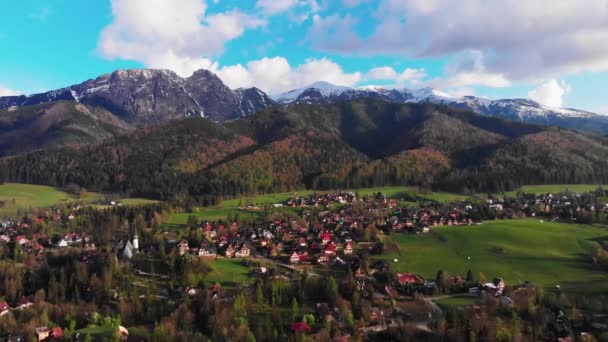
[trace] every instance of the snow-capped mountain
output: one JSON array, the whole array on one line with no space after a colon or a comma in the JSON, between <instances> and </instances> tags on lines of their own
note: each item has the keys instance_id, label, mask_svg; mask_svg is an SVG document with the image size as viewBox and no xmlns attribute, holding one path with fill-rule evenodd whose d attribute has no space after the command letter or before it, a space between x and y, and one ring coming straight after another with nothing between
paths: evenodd
<instances>
[{"instance_id":1,"label":"snow-capped mountain","mask_svg":"<svg viewBox=\"0 0 608 342\"><path fill-rule=\"evenodd\" d=\"M296 101L301 102L309 100L309 101L313 102L313 98L338 96L342 93L350 89L349 87L341 86L337 86L327 82L320 81L312 84L305 88L296 89L282 94L276 99L278 103L283 103L281 104L290 103Z\"/></svg>"},{"instance_id":2,"label":"snow-capped mountain","mask_svg":"<svg viewBox=\"0 0 608 342\"><path fill-rule=\"evenodd\" d=\"M231 90L214 74L206 70L196 71L191 77L183 78L171 71L151 69L132 69L130 70L119 70L76 85L44 93L25 96L0 97L0 109L25 106L58 101L74 101L92 106L105 108L125 121L139 125L145 125L166 122L173 119L192 116L202 116L218 121L222 121L247 116L275 104L265 93L256 88Z\"/></svg>"},{"instance_id":3,"label":"snow-capped mountain","mask_svg":"<svg viewBox=\"0 0 608 342\"><path fill-rule=\"evenodd\" d=\"M560 126L566 128L588 130L603 133L608 133L608 116L601 115L585 111L566 108L557 108L546 106L534 101L525 99L509 99L491 100L473 96L455 97L435 89L430 88L414 89L390 89L374 86L367 86L355 88L336 86L326 82L318 82L307 87L293 90L275 97L277 102L285 105L294 103L303 104L325 104L350 100L368 98L401 103L427 103L441 104L473 111L481 114L524 122Z\"/></svg>"},{"instance_id":4,"label":"snow-capped mountain","mask_svg":"<svg viewBox=\"0 0 608 342\"><path fill-rule=\"evenodd\" d=\"M277 105L288 105L293 103L310 104L323 104L367 98L400 103L433 103L475 111L481 114L526 122L561 126L567 128L587 130L608 134L608 117L580 110L548 107L534 101L523 99L511 99L491 100L473 96L455 97L432 88L412 89L390 89L373 86L354 88L334 85L327 82L316 82L307 87L293 90L277 96L274 100L261 90L254 88L231 90L214 74L207 70L199 70L187 78L183 78L171 71L154 69L132 69L115 71L73 86L33 95L0 97L0 110L60 101L73 101L89 106L105 109L127 123L138 126L162 123L179 118L201 116L216 121L224 121L248 116L258 111Z\"/></svg>"}]
</instances>

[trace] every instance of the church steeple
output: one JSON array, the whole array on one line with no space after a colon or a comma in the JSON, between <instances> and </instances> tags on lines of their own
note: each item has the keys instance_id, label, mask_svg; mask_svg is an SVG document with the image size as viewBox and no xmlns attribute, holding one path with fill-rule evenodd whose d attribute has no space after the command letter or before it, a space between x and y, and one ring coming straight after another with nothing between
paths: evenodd
<instances>
[{"instance_id":1,"label":"church steeple","mask_svg":"<svg viewBox=\"0 0 608 342\"><path fill-rule=\"evenodd\" d=\"M139 245L137 232L135 228L134 230L134 233L132 243L134 250L138 251L137 250L139 249Z\"/></svg>"}]
</instances>

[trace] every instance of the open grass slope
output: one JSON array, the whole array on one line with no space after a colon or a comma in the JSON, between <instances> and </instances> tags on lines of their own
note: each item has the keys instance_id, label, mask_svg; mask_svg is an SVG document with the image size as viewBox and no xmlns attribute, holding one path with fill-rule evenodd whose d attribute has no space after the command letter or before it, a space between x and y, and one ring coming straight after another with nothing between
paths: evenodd
<instances>
[{"instance_id":1,"label":"open grass slope","mask_svg":"<svg viewBox=\"0 0 608 342\"><path fill-rule=\"evenodd\" d=\"M85 198L79 198L64 191L53 187L25 184L7 183L0 185L0 201L4 201L4 206L0 208L0 217L16 215L19 209L40 208L49 207L61 203L66 203L81 200L95 200L100 198L100 195L95 193L87 193Z\"/></svg>"},{"instance_id":2,"label":"open grass slope","mask_svg":"<svg viewBox=\"0 0 608 342\"><path fill-rule=\"evenodd\" d=\"M219 258L210 262L213 269L206 277L205 280L208 284L219 283L226 287L233 287L242 284L248 283L252 281L249 268L241 264L242 259L235 259Z\"/></svg>"},{"instance_id":3,"label":"open grass slope","mask_svg":"<svg viewBox=\"0 0 608 342\"><path fill-rule=\"evenodd\" d=\"M548 222L526 219L506 221L489 221L477 226L434 229L431 233L422 235L393 234L384 238L389 252L383 256L392 261L393 270L419 273L426 277L433 279L440 269L452 274L465 275L469 268L477 278L481 271L489 281L494 277L503 277L508 284L516 284L527 280L539 285L549 287L559 284L564 290L585 293L596 293L608 291L608 272L594 269L583 259L590 242L596 239L608 238L608 230L603 227ZM503 253L496 251L503 248Z\"/></svg>"}]
</instances>

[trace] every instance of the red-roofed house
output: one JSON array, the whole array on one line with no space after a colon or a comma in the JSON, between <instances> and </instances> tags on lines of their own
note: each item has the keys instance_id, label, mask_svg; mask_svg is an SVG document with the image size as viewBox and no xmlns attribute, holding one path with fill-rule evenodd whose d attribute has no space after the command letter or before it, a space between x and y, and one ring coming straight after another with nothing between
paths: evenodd
<instances>
[{"instance_id":1,"label":"red-roofed house","mask_svg":"<svg viewBox=\"0 0 608 342\"><path fill-rule=\"evenodd\" d=\"M295 251L291 254L290 259L290 263L295 264L299 263L300 261L300 257Z\"/></svg>"},{"instance_id":2,"label":"red-roofed house","mask_svg":"<svg viewBox=\"0 0 608 342\"><path fill-rule=\"evenodd\" d=\"M345 255L349 255L353 253L353 246L351 242L347 242L344 248L344 253Z\"/></svg>"},{"instance_id":3,"label":"red-roofed house","mask_svg":"<svg viewBox=\"0 0 608 342\"><path fill-rule=\"evenodd\" d=\"M418 276L412 273L398 273L397 275L397 279L399 283L399 284L404 285L409 284L413 284L418 282Z\"/></svg>"},{"instance_id":4,"label":"red-roofed house","mask_svg":"<svg viewBox=\"0 0 608 342\"><path fill-rule=\"evenodd\" d=\"M326 246L325 250L325 254L329 254L332 255L336 253L337 245L332 242L331 242Z\"/></svg>"},{"instance_id":5,"label":"red-roofed house","mask_svg":"<svg viewBox=\"0 0 608 342\"><path fill-rule=\"evenodd\" d=\"M309 325L304 322L295 322L291 324L290 328L293 333L310 333L311 331L311 329Z\"/></svg>"},{"instance_id":6,"label":"red-roofed house","mask_svg":"<svg viewBox=\"0 0 608 342\"><path fill-rule=\"evenodd\" d=\"M50 339L51 341L55 340L59 340L63 338L64 337L63 332L61 327L54 327L56 328L52 328L50 334Z\"/></svg>"},{"instance_id":7,"label":"red-roofed house","mask_svg":"<svg viewBox=\"0 0 608 342\"><path fill-rule=\"evenodd\" d=\"M23 245L30 242L29 241L25 236L20 235L15 238L15 240L18 244Z\"/></svg>"},{"instance_id":8,"label":"red-roofed house","mask_svg":"<svg viewBox=\"0 0 608 342\"><path fill-rule=\"evenodd\" d=\"M21 297L16 307L16 309L24 309L33 305L33 304L27 297L23 296L24 297Z\"/></svg>"},{"instance_id":9,"label":"red-roofed house","mask_svg":"<svg viewBox=\"0 0 608 342\"><path fill-rule=\"evenodd\" d=\"M4 302L0 302L0 317L8 313L10 309L10 308L7 302L5 300Z\"/></svg>"},{"instance_id":10,"label":"red-roofed house","mask_svg":"<svg viewBox=\"0 0 608 342\"><path fill-rule=\"evenodd\" d=\"M324 245L330 242L331 240L331 234L329 232L325 232L321 234L321 238L322 242Z\"/></svg>"},{"instance_id":11,"label":"red-roofed house","mask_svg":"<svg viewBox=\"0 0 608 342\"><path fill-rule=\"evenodd\" d=\"M298 254L298 255L300 262L307 262L309 258L309 256L308 252L305 251Z\"/></svg>"}]
</instances>

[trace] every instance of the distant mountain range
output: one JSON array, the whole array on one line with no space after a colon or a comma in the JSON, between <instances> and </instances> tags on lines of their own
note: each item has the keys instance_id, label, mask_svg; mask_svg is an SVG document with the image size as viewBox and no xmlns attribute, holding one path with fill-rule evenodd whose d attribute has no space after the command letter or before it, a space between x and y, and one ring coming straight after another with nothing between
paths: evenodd
<instances>
[{"instance_id":1,"label":"distant mountain range","mask_svg":"<svg viewBox=\"0 0 608 342\"><path fill-rule=\"evenodd\" d=\"M325 82L317 82L307 87L296 89L280 95L276 98L277 102L284 105L293 103L308 104L325 104L358 99L368 98L400 103L432 103L470 110L480 114L514 120L522 122L552 125L573 129L587 130L605 134L608 133L608 116L575 109L547 107L535 101L524 99L509 99L491 100L474 96L454 97L432 88L425 88L416 90L402 89L387 89L380 87L366 87L354 88L338 86Z\"/></svg>"},{"instance_id":2,"label":"distant mountain range","mask_svg":"<svg viewBox=\"0 0 608 342\"><path fill-rule=\"evenodd\" d=\"M183 78L171 71L151 69L119 70L73 86L34 95L0 97L0 157L51 147L96 143L146 127L162 125L178 119L201 117L220 123L249 117L268 108L290 107L298 104L319 105L360 100L377 100L395 103L429 103L472 111L483 115L529 123L560 126L565 128L583 130L604 134L608 134L608 117L580 110L547 107L531 100L519 99L490 100L473 96L453 97L432 88L415 90L372 87L353 88L333 85L326 82L320 82L282 94L273 99L258 88L230 90L215 74L201 69L188 78Z\"/></svg>"},{"instance_id":3,"label":"distant mountain range","mask_svg":"<svg viewBox=\"0 0 608 342\"><path fill-rule=\"evenodd\" d=\"M261 90L254 88L230 90L214 73L201 69L188 78L182 78L172 71L152 69L131 69L118 71L72 86L34 95L0 97L0 110L59 101L74 101L90 106L103 108L123 120L136 126L142 126L167 122L174 119L197 116L205 117L214 121L224 121L245 117L263 109L277 105L300 104L325 104L365 98L401 103L433 103L471 110L480 114L526 122L560 126L566 128L589 130L601 133L608 133L608 116L574 109L548 107L534 101L525 99L509 99L491 100L474 96L454 97L435 89L425 88L416 90L373 87L352 88L320 82L276 96L274 100Z\"/></svg>"}]
</instances>

